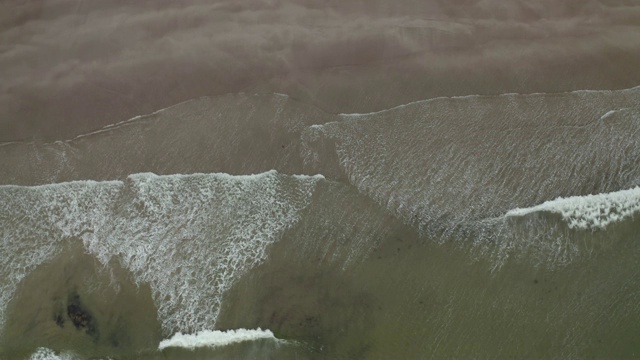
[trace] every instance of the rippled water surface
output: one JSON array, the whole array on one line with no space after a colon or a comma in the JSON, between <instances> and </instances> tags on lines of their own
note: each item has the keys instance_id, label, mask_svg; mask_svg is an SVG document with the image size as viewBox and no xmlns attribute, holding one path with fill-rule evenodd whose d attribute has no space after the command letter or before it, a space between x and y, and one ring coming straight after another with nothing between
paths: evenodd
<instances>
[{"instance_id":1,"label":"rippled water surface","mask_svg":"<svg viewBox=\"0 0 640 360\"><path fill-rule=\"evenodd\" d=\"M640 60L637 6L609 1L537 5L498 0L448 5L438 0L417 4L282 2L192 3L181 8L169 4L73 3L62 1L8 2L0 22L0 70L8 85L0 85L0 275L0 359L217 359L240 358L316 359L465 358L640 358L640 87L640 73L634 60ZM62 40L67 49L43 47Z\"/></svg>"}]
</instances>

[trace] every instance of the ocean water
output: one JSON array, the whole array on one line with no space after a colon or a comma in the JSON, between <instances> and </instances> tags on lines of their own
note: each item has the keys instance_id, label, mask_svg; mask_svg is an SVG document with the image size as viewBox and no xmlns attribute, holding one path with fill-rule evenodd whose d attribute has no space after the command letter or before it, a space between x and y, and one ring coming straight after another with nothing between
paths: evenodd
<instances>
[{"instance_id":1,"label":"ocean water","mask_svg":"<svg viewBox=\"0 0 640 360\"><path fill-rule=\"evenodd\" d=\"M390 358L475 357L579 358L640 358L640 87L622 90L432 98L367 114L332 114L283 94L241 93L195 99L64 141L0 143L0 168L12 170L0 174L0 358L37 359Z\"/></svg>"}]
</instances>

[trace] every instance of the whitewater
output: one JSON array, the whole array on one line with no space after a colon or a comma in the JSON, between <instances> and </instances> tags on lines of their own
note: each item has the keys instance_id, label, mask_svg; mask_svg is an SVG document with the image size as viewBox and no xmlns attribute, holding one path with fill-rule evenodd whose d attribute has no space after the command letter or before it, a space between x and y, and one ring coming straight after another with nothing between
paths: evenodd
<instances>
[{"instance_id":1,"label":"whitewater","mask_svg":"<svg viewBox=\"0 0 640 360\"><path fill-rule=\"evenodd\" d=\"M245 282L260 281L255 269L268 269L272 261L294 268L320 284L322 277L300 263L316 264L321 274L352 274L392 255L406 257L396 262L411 264L410 254L425 246L432 254L449 249L463 254L458 263L477 264L495 279L506 276L507 269L522 267L545 273L584 266L626 240L637 224L640 203L640 87L623 90L433 98L365 114L331 114L280 94L237 94L195 99L66 140L47 143L5 143L0 148L0 165L17 171L0 174L0 259L0 326L7 323L6 312L22 284L35 269L58 260L75 243L107 272L116 264L130 275L136 287L149 287L163 335L154 351L213 349L309 342L308 348L324 348L311 336L290 341L293 330L281 336L277 325L300 318L293 326L315 329L322 324L318 317L258 308L253 311L269 328L249 322L225 331L218 328L221 316L239 296L236 288L251 292ZM268 303L281 290L285 299L304 299L310 292L303 287L300 294L286 294L286 285L265 283L266 291L240 301ZM34 359L64 359L72 356L42 347L32 354ZM289 272L278 268L264 272L280 278ZM340 306L342 300L329 299L324 302ZM354 299L368 299L369 295L356 295ZM330 278L338 285L344 279Z\"/></svg>"}]
</instances>

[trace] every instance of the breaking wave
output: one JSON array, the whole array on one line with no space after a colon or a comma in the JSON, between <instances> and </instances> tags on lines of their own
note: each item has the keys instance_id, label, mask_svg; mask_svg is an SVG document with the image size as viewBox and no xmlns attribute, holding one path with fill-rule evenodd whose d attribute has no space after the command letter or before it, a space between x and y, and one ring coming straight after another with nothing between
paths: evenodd
<instances>
[{"instance_id":1,"label":"breaking wave","mask_svg":"<svg viewBox=\"0 0 640 360\"><path fill-rule=\"evenodd\" d=\"M590 230L599 229L604 230L609 224L621 221L634 215L640 211L640 187L610 193L581 196L576 196L564 198L560 197L554 200L548 201L536 206L527 208L518 208L508 211L505 216L522 216L537 212L545 211L560 214L569 227L573 229Z\"/></svg>"},{"instance_id":2,"label":"breaking wave","mask_svg":"<svg viewBox=\"0 0 640 360\"><path fill-rule=\"evenodd\" d=\"M69 353L58 353L48 348L40 347L33 352L29 358L29 360L79 360L79 358L73 354ZM108 358L103 360L109 360Z\"/></svg>"},{"instance_id":3,"label":"breaking wave","mask_svg":"<svg viewBox=\"0 0 640 360\"><path fill-rule=\"evenodd\" d=\"M326 164L334 157L347 181L403 222L414 227L422 236L442 242L453 241L461 248L494 257L501 264L506 258L523 254L552 263L567 263L579 253L578 247L556 231L553 222L536 223L542 231L527 234L511 229L514 221L492 221L513 209L527 208L534 204L545 204L532 209L560 210L572 228L602 228L637 211L637 198L624 191L608 198L586 195L611 193L640 186L640 88L611 91L580 91L558 94L475 96L429 99L369 114L343 114L338 121L310 127L303 133L305 165L328 175L333 174ZM575 197L584 198L586 202L573 210ZM614 201L614 208L606 208L606 201ZM546 203L553 198L571 199ZM514 210L509 215L523 212Z\"/></svg>"},{"instance_id":4,"label":"breaking wave","mask_svg":"<svg viewBox=\"0 0 640 360\"><path fill-rule=\"evenodd\" d=\"M80 238L86 250L106 266L115 260L131 272L136 282L150 284L161 323L166 333L181 331L190 332L214 326L224 294L241 275L266 259L268 246L279 239L283 232L298 221L300 212L309 204L316 185L323 176L290 176L271 171L257 175L235 176L224 174L202 174L159 176L147 173L131 175L124 181L79 181L30 187L20 186L0 186L0 234L3 245L0 249L0 276L8 281L0 282L0 324L4 322L4 311L18 284L29 272L58 253L66 241Z\"/></svg>"},{"instance_id":5,"label":"breaking wave","mask_svg":"<svg viewBox=\"0 0 640 360\"><path fill-rule=\"evenodd\" d=\"M219 347L242 342L266 339L272 340L280 342L281 340L277 339L271 331L267 329L263 330L259 328L257 329L240 329L224 331L217 330L213 331L208 330L200 331L194 334L183 334L179 332L174 335L170 338L160 342L158 349L161 350L172 347L177 347L189 349L194 349L200 347Z\"/></svg>"}]
</instances>

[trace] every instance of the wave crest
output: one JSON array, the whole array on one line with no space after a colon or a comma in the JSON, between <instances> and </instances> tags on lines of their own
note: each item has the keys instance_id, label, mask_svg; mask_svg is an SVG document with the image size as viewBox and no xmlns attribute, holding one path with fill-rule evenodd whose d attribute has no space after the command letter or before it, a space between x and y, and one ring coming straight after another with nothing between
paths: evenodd
<instances>
[{"instance_id":1,"label":"wave crest","mask_svg":"<svg viewBox=\"0 0 640 360\"><path fill-rule=\"evenodd\" d=\"M536 212L545 211L560 214L569 227L573 229L589 230L598 229L604 230L609 224L620 221L632 216L640 210L640 187L615 192L582 196L575 196L564 198L560 197L533 207L512 209L504 215L508 217L523 216Z\"/></svg>"},{"instance_id":2,"label":"wave crest","mask_svg":"<svg viewBox=\"0 0 640 360\"><path fill-rule=\"evenodd\" d=\"M177 347L189 349L194 349L200 347L219 347L241 342L252 341L264 339L268 339L276 341L283 341L275 337L272 331L267 329L263 330L261 328L253 329L247 329L241 328L236 330L221 331L217 330L206 330L200 331L194 334L183 334L179 332L168 339L161 341L158 348L160 350L171 347Z\"/></svg>"}]
</instances>

